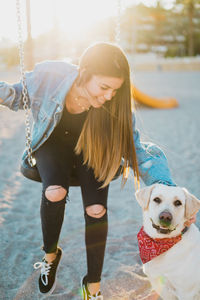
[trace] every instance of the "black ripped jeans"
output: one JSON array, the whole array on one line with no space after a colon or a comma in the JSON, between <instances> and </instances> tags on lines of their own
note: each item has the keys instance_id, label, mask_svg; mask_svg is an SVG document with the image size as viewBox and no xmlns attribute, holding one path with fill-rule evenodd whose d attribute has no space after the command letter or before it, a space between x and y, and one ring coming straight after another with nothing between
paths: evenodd
<instances>
[{"instance_id":1,"label":"black ripped jeans","mask_svg":"<svg viewBox=\"0 0 200 300\"><path fill-rule=\"evenodd\" d=\"M38 169L42 180L43 188L41 204L41 219L43 238L43 248L46 253L50 253L56 250L63 221L66 202L66 197L60 201L52 202L45 197L45 190L51 185L59 185L66 189L68 194L69 188L69 175L72 167L76 165L81 188L85 219L85 239L87 255L87 261L88 271L87 269L88 282L99 282L101 278L108 229L107 208L108 186L103 189L99 189L103 182L98 182L95 178L93 170L82 164L83 163L83 159L82 155L77 156L74 152L75 140L70 137L67 137L67 145L62 143L54 142L54 137L51 138L40 147L35 154ZM86 214L86 207L90 206L95 204L101 204L106 208L106 212L102 218L94 218Z\"/></svg>"}]
</instances>

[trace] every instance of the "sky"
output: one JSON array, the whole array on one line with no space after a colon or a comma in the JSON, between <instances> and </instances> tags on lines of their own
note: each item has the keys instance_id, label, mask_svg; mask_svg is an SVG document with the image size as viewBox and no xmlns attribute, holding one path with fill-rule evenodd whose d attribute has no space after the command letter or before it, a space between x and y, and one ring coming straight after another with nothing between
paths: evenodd
<instances>
[{"instance_id":1,"label":"sky","mask_svg":"<svg viewBox=\"0 0 200 300\"><path fill-rule=\"evenodd\" d=\"M32 36L35 37L51 29L55 23L55 17L60 28L71 36L84 34L84 30L98 20L102 20L110 16L115 16L118 10L117 7L119 0L46 0L30 0L31 10L31 16ZM15 42L17 41L16 3L16 0L0 0L0 42L2 38L6 38ZM142 2L146 5L155 5L156 0L121 0L121 5L122 11L126 7ZM21 0L24 34L26 37L26 23L25 6L26 0ZM166 5L169 9L173 0L162 0Z\"/></svg>"}]
</instances>

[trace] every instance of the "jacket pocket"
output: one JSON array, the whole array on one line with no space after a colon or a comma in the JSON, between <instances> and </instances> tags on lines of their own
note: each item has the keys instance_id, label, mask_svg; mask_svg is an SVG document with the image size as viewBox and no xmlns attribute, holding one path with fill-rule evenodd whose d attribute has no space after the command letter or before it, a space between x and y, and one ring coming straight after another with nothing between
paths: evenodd
<instances>
[{"instance_id":1,"label":"jacket pocket","mask_svg":"<svg viewBox=\"0 0 200 300\"><path fill-rule=\"evenodd\" d=\"M47 118L48 117L45 111L41 110L40 110L38 114L38 121L40 122L44 122Z\"/></svg>"},{"instance_id":2,"label":"jacket pocket","mask_svg":"<svg viewBox=\"0 0 200 300\"><path fill-rule=\"evenodd\" d=\"M38 119L39 112L40 110L41 102L39 100L35 99L33 99L31 103L31 110L34 121L37 121Z\"/></svg>"}]
</instances>

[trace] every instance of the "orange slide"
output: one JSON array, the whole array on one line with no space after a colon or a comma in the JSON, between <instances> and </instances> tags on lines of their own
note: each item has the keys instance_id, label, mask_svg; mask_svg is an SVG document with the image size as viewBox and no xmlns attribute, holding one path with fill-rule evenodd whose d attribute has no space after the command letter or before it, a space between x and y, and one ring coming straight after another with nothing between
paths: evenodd
<instances>
[{"instance_id":1,"label":"orange slide","mask_svg":"<svg viewBox=\"0 0 200 300\"><path fill-rule=\"evenodd\" d=\"M155 98L143 93L139 90L133 85L131 85L131 91L134 99L138 102L144 105L149 106L154 108L167 109L173 108L178 106L179 105L176 99L174 98Z\"/></svg>"}]
</instances>

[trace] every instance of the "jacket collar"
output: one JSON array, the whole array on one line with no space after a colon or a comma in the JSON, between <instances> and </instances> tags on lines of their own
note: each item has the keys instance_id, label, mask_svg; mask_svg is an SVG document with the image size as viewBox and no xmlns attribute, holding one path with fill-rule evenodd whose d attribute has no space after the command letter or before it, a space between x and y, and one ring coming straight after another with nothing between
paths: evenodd
<instances>
[{"instance_id":1,"label":"jacket collar","mask_svg":"<svg viewBox=\"0 0 200 300\"><path fill-rule=\"evenodd\" d=\"M75 80L78 76L78 66L74 65L70 65L71 68L72 69L67 72L67 75L61 82L55 90L53 94L52 95L52 100L58 104L58 105L63 104L64 101L66 96L73 84Z\"/></svg>"}]
</instances>

